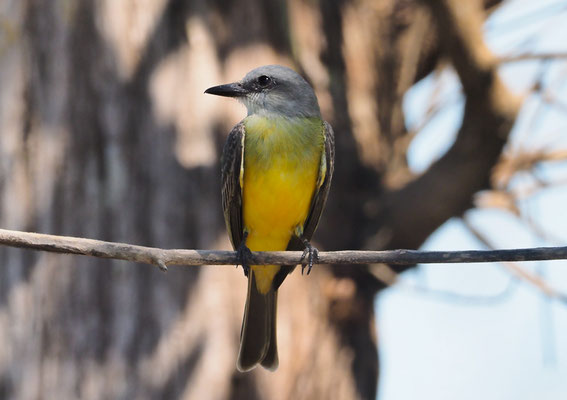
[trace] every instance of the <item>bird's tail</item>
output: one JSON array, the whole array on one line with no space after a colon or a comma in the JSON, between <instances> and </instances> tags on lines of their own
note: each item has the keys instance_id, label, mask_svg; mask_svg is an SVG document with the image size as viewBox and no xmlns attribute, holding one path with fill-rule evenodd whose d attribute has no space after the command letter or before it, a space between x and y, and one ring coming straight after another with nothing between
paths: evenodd
<instances>
[{"instance_id":1,"label":"bird's tail","mask_svg":"<svg viewBox=\"0 0 567 400\"><path fill-rule=\"evenodd\" d=\"M256 285L253 268L249 270L248 290L241 332L240 347L237 363L237 369L242 372L248 371L252 369L259 363L264 367L272 371L277 369L278 365L278 360L276 334L276 319L277 291L272 288L265 294L259 292Z\"/></svg>"}]
</instances>

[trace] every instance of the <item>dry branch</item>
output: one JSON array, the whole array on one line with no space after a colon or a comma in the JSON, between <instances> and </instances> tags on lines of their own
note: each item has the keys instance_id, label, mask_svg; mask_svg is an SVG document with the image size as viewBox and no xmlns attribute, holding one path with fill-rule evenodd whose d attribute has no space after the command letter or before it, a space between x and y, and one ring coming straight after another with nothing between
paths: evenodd
<instances>
[{"instance_id":1,"label":"dry branch","mask_svg":"<svg viewBox=\"0 0 567 400\"><path fill-rule=\"evenodd\" d=\"M557 290L540 277L528 271L516 264L511 262L503 262L502 264L510 273L535 287L549 297L557 299L567 304L567 295ZM493 249L494 247L488 237L482 233L466 218L464 218L463 223L476 238L487 247Z\"/></svg>"},{"instance_id":2,"label":"dry branch","mask_svg":"<svg viewBox=\"0 0 567 400\"><path fill-rule=\"evenodd\" d=\"M563 52L552 52L548 53L526 53L501 57L498 59L498 63L502 64L518 62L525 61L531 61L536 60L540 61L555 60L563 60L567 59L567 53Z\"/></svg>"},{"instance_id":3,"label":"dry branch","mask_svg":"<svg viewBox=\"0 0 567 400\"><path fill-rule=\"evenodd\" d=\"M81 238L6 230L0 229L0 244L8 246L53 252L123 260L156 265L163 270L167 270L167 265L230 265L239 264L235 251L226 251L171 249L163 249ZM551 247L480 251L476 250L458 251L421 251L413 250L357 251L352 250L320 252L316 264L360 264L383 263L395 265L407 265L421 263L460 263L517 261L560 260L567 259L567 246L563 247ZM302 251L278 251L276 252L252 252L250 263L256 265L278 264L303 264Z\"/></svg>"}]
</instances>

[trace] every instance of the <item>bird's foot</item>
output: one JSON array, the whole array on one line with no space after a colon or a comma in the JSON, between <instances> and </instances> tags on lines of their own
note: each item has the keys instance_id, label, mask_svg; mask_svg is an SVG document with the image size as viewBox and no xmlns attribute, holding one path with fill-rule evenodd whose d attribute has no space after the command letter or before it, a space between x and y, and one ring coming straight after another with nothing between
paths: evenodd
<instances>
[{"instance_id":1,"label":"bird's foot","mask_svg":"<svg viewBox=\"0 0 567 400\"><path fill-rule=\"evenodd\" d=\"M245 232L243 239L240 244L236 250L237 254L237 258L240 265L242 265L245 276L248 277L250 268L249 265L249 260L251 259L252 253L250 249L246 245L246 239L249 233ZM235 266L238 268L238 265Z\"/></svg>"},{"instance_id":2,"label":"bird's foot","mask_svg":"<svg viewBox=\"0 0 567 400\"><path fill-rule=\"evenodd\" d=\"M318 251L315 247L311 245L309 241L305 239L302 239L302 243L304 244L305 248L301 257L302 262L307 256L307 264L302 264L302 276L306 267L307 267L307 275L309 275L312 269L313 265L318 259Z\"/></svg>"}]
</instances>

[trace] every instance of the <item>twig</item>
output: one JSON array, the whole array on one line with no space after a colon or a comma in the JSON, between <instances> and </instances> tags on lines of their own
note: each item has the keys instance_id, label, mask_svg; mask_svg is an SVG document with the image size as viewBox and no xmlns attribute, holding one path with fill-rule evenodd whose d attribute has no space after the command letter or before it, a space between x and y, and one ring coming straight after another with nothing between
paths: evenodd
<instances>
[{"instance_id":1,"label":"twig","mask_svg":"<svg viewBox=\"0 0 567 400\"><path fill-rule=\"evenodd\" d=\"M517 282L519 281L513 276L509 278L509 279L505 287L497 293L484 295L466 294L460 293L453 291L431 288L420 285L403 283L399 285L400 289L413 294L425 296L429 299L446 302L452 304L457 304L471 306L482 306L493 305L501 303L512 296L518 287Z\"/></svg>"},{"instance_id":2,"label":"twig","mask_svg":"<svg viewBox=\"0 0 567 400\"><path fill-rule=\"evenodd\" d=\"M238 264L236 252L230 251L163 249L81 238L6 230L0 229L0 244L8 246L61 253L84 255L105 258L124 260L156 265L165 271L168 265L230 265ZM561 247L531 248L484 251L473 250L461 251L426 251L404 250L368 251L356 251L350 250L340 251L320 252L316 264L360 264L383 263L395 265L408 265L420 263L458 263L510 261L561 260L567 259L567 246ZM303 264L302 251L277 251L275 252L253 252L249 260L252 265L271 265Z\"/></svg>"},{"instance_id":3,"label":"twig","mask_svg":"<svg viewBox=\"0 0 567 400\"><path fill-rule=\"evenodd\" d=\"M506 56L498 58L498 63L503 64L516 62L538 60L542 61L551 60L563 60L567 59L567 53L561 52L552 52L550 53L528 53L513 55Z\"/></svg>"},{"instance_id":4,"label":"twig","mask_svg":"<svg viewBox=\"0 0 567 400\"><path fill-rule=\"evenodd\" d=\"M535 287L549 297L555 298L566 304L567 302L567 295L550 286L545 280L540 277L529 272L518 265L511 262L502 262L502 264L510 273ZM476 238L484 245L490 248L492 245L488 238L477 229L473 225L467 218L463 218L463 223ZM505 261L511 261L510 259Z\"/></svg>"}]
</instances>

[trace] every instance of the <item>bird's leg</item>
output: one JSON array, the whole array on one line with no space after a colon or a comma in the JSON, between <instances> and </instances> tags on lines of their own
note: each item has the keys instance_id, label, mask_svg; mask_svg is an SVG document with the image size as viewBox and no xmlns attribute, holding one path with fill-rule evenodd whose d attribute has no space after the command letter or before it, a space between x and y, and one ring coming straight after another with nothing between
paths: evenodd
<instances>
[{"instance_id":1,"label":"bird's leg","mask_svg":"<svg viewBox=\"0 0 567 400\"><path fill-rule=\"evenodd\" d=\"M313 263L318 260L318 250L313 246L312 246L308 240L304 238L300 238L305 248L302 255L301 260L302 262L307 256L307 265L302 263L302 275L307 266L307 275L309 275L313 266Z\"/></svg>"},{"instance_id":2,"label":"bird's leg","mask_svg":"<svg viewBox=\"0 0 567 400\"><path fill-rule=\"evenodd\" d=\"M249 267L248 262L252 254L250 249L246 245L246 240L248 236L248 232L244 232L243 238L237 249L236 248L238 262L242 265L245 276L248 277L249 273ZM238 267L238 265L235 266Z\"/></svg>"}]
</instances>

